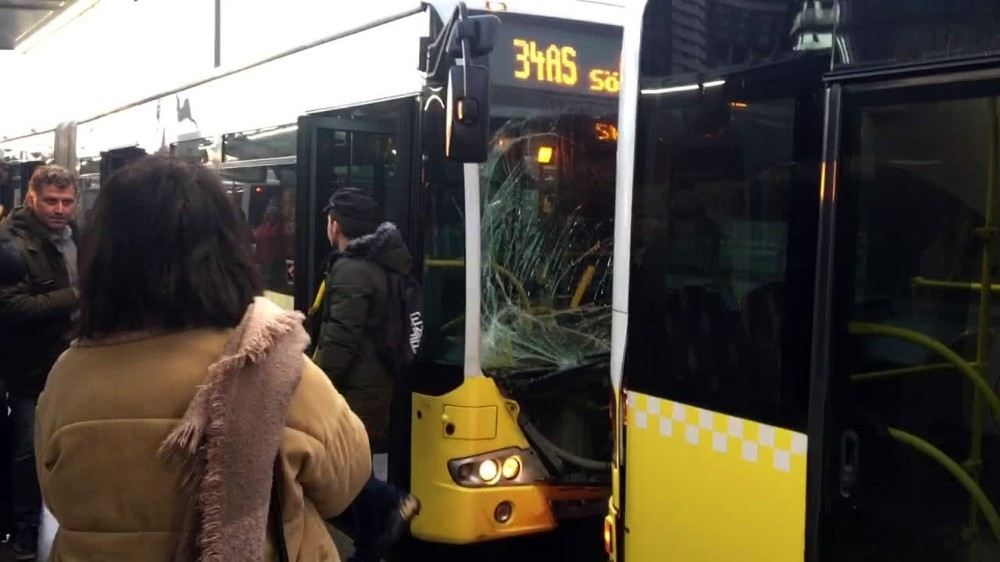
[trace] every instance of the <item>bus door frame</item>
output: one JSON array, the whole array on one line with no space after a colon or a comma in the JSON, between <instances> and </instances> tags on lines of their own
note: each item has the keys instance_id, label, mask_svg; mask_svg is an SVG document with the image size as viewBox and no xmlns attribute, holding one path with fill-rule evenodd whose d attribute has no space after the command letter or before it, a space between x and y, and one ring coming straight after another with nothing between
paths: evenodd
<instances>
[{"instance_id":1,"label":"bus door frame","mask_svg":"<svg viewBox=\"0 0 1000 562\"><path fill-rule=\"evenodd\" d=\"M419 239L411 227L413 212L413 180L417 176L414 164L419 149L414 140L414 121L412 104L399 103L402 110L396 126L388 126L383 123L367 120L355 120L313 115L301 115L298 120L297 163L297 192L296 197L297 219L301 226L297 228L296 243L295 308L306 312L315 295L316 285L325 256L316 254L315 232L324 231L326 227L320 216L322 208L326 205L326 200L317 201L320 191L317 185L317 170L322 158L317 153L317 134L323 130L366 133L394 136L397 144L397 170L395 187L404 198L406 209L397 209L385 220L391 220L397 224L413 251L414 241ZM345 108L365 107L371 104L361 104Z\"/></svg>"},{"instance_id":2,"label":"bus door frame","mask_svg":"<svg viewBox=\"0 0 1000 562\"><path fill-rule=\"evenodd\" d=\"M847 301L844 292L850 285L841 281L854 273L846 268L854 264L838 263L837 241L845 236L838 228L838 203L841 198L838 171L844 139L843 130L852 98L862 94L884 91L911 91L918 88L932 89L945 84L966 84L1000 80L1000 57L986 56L914 65L830 72L826 77L826 102L817 241L816 270L808 426L806 542L805 561L822 562L829 559L835 536L831 531L837 523L837 505L843 473L857 467L844 467L840 461L852 432L840 415L845 394L844 383L836 378L837 370L834 365L836 329L847 321L843 304Z\"/></svg>"},{"instance_id":3,"label":"bus door frame","mask_svg":"<svg viewBox=\"0 0 1000 562\"><path fill-rule=\"evenodd\" d=\"M316 229L326 230L321 211L327 200L318 201L317 171L318 159L316 138L319 130L330 130L395 135L397 150L395 192L401 199L400 203L387 210L386 219L396 223L414 258L414 274L421 278L423 263L423 232L422 201L420 185L421 157L418 116L419 100L415 95L379 103L383 107L393 105L399 111L395 126L369 120L354 120L318 115L305 115L298 118L296 211L298 224L295 243L297 267L306 266L295 274L295 307L305 313L315 297L316 283L325 256L316 255ZM396 381L392 399L389 442L388 481L407 487L410 479L410 422L412 382L405 376ZM338 112L362 107L372 108L372 104L360 104L338 110Z\"/></svg>"}]
</instances>

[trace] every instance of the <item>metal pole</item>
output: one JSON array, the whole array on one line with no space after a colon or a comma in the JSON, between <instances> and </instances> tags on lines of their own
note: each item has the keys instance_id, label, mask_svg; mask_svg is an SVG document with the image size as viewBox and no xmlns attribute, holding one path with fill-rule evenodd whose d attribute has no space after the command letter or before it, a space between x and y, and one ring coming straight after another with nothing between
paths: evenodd
<instances>
[{"instance_id":1,"label":"metal pole","mask_svg":"<svg viewBox=\"0 0 1000 562\"><path fill-rule=\"evenodd\" d=\"M52 11L59 10L62 6L61 2L53 0L34 0L29 2L21 1L0 1L0 8L6 9L32 11Z\"/></svg>"},{"instance_id":2,"label":"metal pole","mask_svg":"<svg viewBox=\"0 0 1000 562\"><path fill-rule=\"evenodd\" d=\"M214 67L217 68L221 66L221 0L215 0L215 33L214 56Z\"/></svg>"},{"instance_id":3,"label":"metal pole","mask_svg":"<svg viewBox=\"0 0 1000 562\"><path fill-rule=\"evenodd\" d=\"M998 106L996 96L989 99L990 134L988 187L986 197L985 224L979 231L982 242L982 254L976 361L982 370L988 358L991 331L989 325L991 300L992 270L992 250L994 245L996 192L998 187L998 148L1000 148L1000 138ZM971 424L972 432L970 455L965 468L978 485L982 471L982 448L984 417L984 398L978 392L974 394ZM970 500L969 513L969 533L972 538L978 533L978 515L976 502Z\"/></svg>"},{"instance_id":4,"label":"metal pole","mask_svg":"<svg viewBox=\"0 0 1000 562\"><path fill-rule=\"evenodd\" d=\"M465 223L465 258L466 295L464 367L465 376L482 376L480 350L481 324L481 296L482 290L481 257L480 176L479 164L467 162L464 166Z\"/></svg>"}]
</instances>

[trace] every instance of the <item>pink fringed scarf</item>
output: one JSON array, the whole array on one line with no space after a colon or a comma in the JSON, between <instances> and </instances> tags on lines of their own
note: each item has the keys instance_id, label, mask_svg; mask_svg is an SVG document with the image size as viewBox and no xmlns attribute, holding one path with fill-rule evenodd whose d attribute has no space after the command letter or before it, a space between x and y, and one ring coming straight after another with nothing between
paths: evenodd
<instances>
[{"instance_id":1,"label":"pink fringed scarf","mask_svg":"<svg viewBox=\"0 0 1000 562\"><path fill-rule=\"evenodd\" d=\"M205 384L198 389L181 422L160 445L160 457L181 461L185 471L185 491L191 493L192 499L187 510L175 558L176 562L259 562L262 558L266 535L272 473L290 400L300 380L308 337L302 326L302 315L297 312L287 312L259 296L249 307L242 321L231 336L220 359L210 366Z\"/></svg>"}]
</instances>

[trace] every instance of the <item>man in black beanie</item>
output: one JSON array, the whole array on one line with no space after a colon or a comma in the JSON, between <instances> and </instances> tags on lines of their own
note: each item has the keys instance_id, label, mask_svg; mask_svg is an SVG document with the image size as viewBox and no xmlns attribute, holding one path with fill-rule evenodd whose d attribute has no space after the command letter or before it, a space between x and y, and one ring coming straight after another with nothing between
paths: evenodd
<instances>
[{"instance_id":1,"label":"man in black beanie","mask_svg":"<svg viewBox=\"0 0 1000 562\"><path fill-rule=\"evenodd\" d=\"M361 189L346 187L335 191L326 207L328 238L334 250L326 276L321 325L314 358L365 425L368 432L372 453L386 453L393 386L392 372L379 353L380 339L387 316L389 296L387 273L409 275L412 267L412 257L395 225L382 221L378 203ZM413 496L372 477L349 509L356 528L354 560L358 562L377 561L406 531L409 521L420 509L419 501Z\"/></svg>"}]
</instances>

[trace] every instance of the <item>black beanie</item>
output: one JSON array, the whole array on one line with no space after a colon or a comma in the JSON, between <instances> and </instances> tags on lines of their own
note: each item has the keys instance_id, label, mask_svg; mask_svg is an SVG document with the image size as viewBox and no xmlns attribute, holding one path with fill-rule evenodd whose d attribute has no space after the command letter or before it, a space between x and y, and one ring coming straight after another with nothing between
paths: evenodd
<instances>
[{"instance_id":1,"label":"black beanie","mask_svg":"<svg viewBox=\"0 0 1000 562\"><path fill-rule=\"evenodd\" d=\"M381 213L378 203L362 189L351 187L343 187L332 194L324 211L333 217L341 226L345 235L349 238L355 238L376 232L381 220Z\"/></svg>"}]
</instances>

